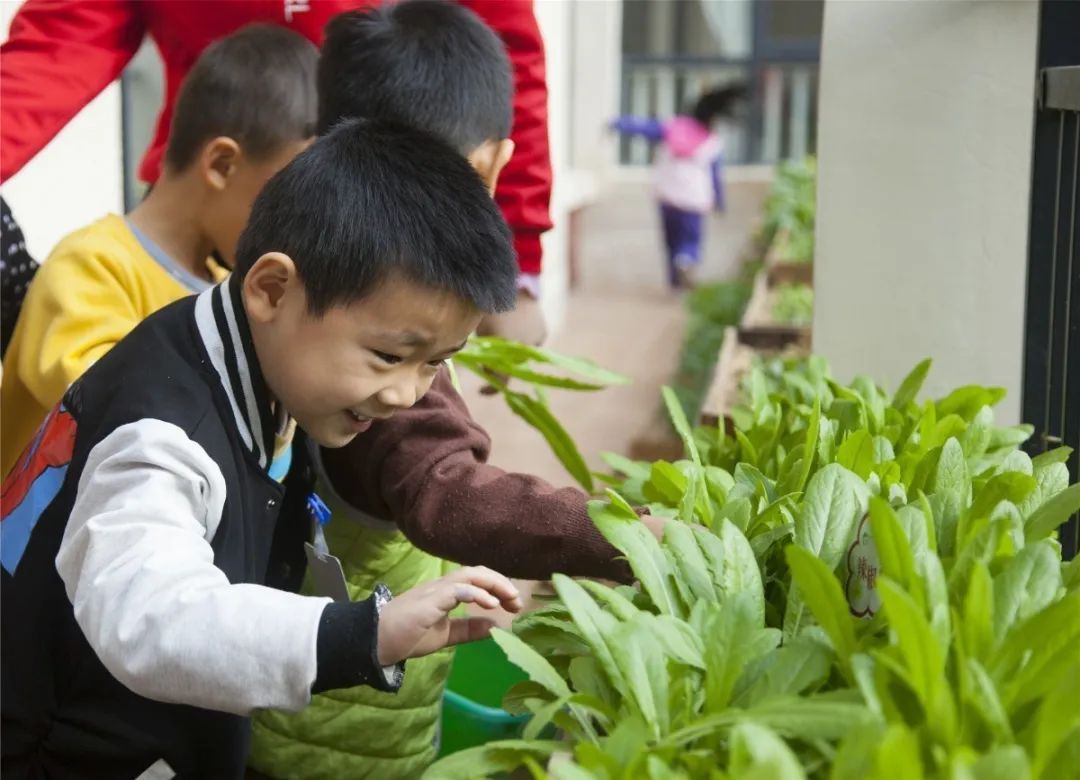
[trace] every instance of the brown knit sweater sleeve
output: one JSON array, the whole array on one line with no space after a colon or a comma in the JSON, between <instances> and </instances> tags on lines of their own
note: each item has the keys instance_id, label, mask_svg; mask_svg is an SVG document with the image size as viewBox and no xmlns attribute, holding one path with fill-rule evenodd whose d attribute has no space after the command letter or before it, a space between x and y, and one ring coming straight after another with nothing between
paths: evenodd
<instances>
[{"instance_id":1,"label":"brown knit sweater sleeve","mask_svg":"<svg viewBox=\"0 0 1080 780\"><path fill-rule=\"evenodd\" d=\"M452 385L447 369L441 370L429 392L415 406L384 421L378 421L343 450L321 450L325 469L339 494L357 508L382 519L393 521L416 546L437 556L467 565L486 565L514 578L547 580L553 573L622 580L629 579L629 568L596 529L586 513L587 495L576 488L555 488L539 478L508 472L487 464L491 439L471 417L464 401Z\"/></svg>"}]
</instances>

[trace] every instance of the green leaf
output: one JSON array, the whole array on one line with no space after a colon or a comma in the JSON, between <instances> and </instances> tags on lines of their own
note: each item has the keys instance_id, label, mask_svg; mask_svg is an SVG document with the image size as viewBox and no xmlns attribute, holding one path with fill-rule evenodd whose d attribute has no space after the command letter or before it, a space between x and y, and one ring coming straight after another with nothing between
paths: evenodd
<instances>
[{"instance_id":1,"label":"green leaf","mask_svg":"<svg viewBox=\"0 0 1080 780\"><path fill-rule=\"evenodd\" d=\"M750 659L766 652L777 644L776 632L767 632L758 627L753 603L748 594L739 594L717 606L705 603L701 605L705 610L704 626L701 633L704 646L706 711L717 712L724 710L730 702L735 684Z\"/></svg>"},{"instance_id":2,"label":"green leaf","mask_svg":"<svg viewBox=\"0 0 1080 780\"><path fill-rule=\"evenodd\" d=\"M1029 761L1026 754L1020 746L1014 745L1005 745L992 748L988 753L980 757L971 767L971 774L974 780L1028 780L1031 776Z\"/></svg>"},{"instance_id":3,"label":"green leaf","mask_svg":"<svg viewBox=\"0 0 1080 780\"><path fill-rule=\"evenodd\" d=\"M682 440L687 453L693 462L700 466L701 461L689 422L686 417L684 410L675 393L670 387L664 386L661 391L665 405L674 427Z\"/></svg>"},{"instance_id":4,"label":"green leaf","mask_svg":"<svg viewBox=\"0 0 1080 780\"><path fill-rule=\"evenodd\" d=\"M658 738L667 731L669 716L667 707L668 697L668 676L664 655L656 636L642 623L621 623L611 634L611 650L625 682L624 696L634 702L636 710L648 727L653 738Z\"/></svg>"},{"instance_id":5,"label":"green leaf","mask_svg":"<svg viewBox=\"0 0 1080 780\"><path fill-rule=\"evenodd\" d=\"M732 730L730 742L730 769L734 776L746 780L804 780L806 775L796 756L781 738L768 729L753 723L742 723Z\"/></svg>"},{"instance_id":6,"label":"green leaf","mask_svg":"<svg viewBox=\"0 0 1080 780\"><path fill-rule=\"evenodd\" d=\"M1054 496L1029 515L1026 521L1025 530L1025 536L1028 543L1044 538L1054 531L1072 515L1080 510L1080 482Z\"/></svg>"},{"instance_id":7,"label":"green leaf","mask_svg":"<svg viewBox=\"0 0 1080 780\"><path fill-rule=\"evenodd\" d=\"M1018 508L1022 516L1027 518L1037 509L1054 496L1065 490L1069 484L1069 471L1064 463L1045 463L1034 469L1036 485L1034 490L1023 501L1018 504Z\"/></svg>"},{"instance_id":8,"label":"green leaf","mask_svg":"<svg viewBox=\"0 0 1080 780\"><path fill-rule=\"evenodd\" d=\"M993 586L988 567L981 561L976 561L969 578L967 592L964 597L963 610L963 621L959 627L963 634L967 651L970 656L981 661L987 658L994 643L994 627Z\"/></svg>"},{"instance_id":9,"label":"green leaf","mask_svg":"<svg viewBox=\"0 0 1080 780\"><path fill-rule=\"evenodd\" d=\"M598 582L583 579L578 582L595 600L599 604L621 621L628 621L633 620L640 616L647 614L640 610L628 599L612 588Z\"/></svg>"},{"instance_id":10,"label":"green leaf","mask_svg":"<svg viewBox=\"0 0 1080 780\"><path fill-rule=\"evenodd\" d=\"M974 658L968 658L965 670L969 677L967 692L980 719L986 723L995 740L1003 742L1011 742L1015 739L1009 719L993 681L983 666Z\"/></svg>"},{"instance_id":11,"label":"green leaf","mask_svg":"<svg viewBox=\"0 0 1080 780\"><path fill-rule=\"evenodd\" d=\"M804 488L811 472L818 443L819 433L821 429L821 405L820 398L815 395L813 409L808 424L805 440L804 455L800 463L799 478L794 488L796 492L801 492Z\"/></svg>"},{"instance_id":12,"label":"green leaf","mask_svg":"<svg viewBox=\"0 0 1080 780\"><path fill-rule=\"evenodd\" d=\"M726 521L717 526L716 533L722 547L724 564L720 576L722 591L726 597L742 595L749 599L756 626L763 625L765 607L761 573L751 547L744 534L731 523ZM693 531L703 549L702 541L707 538L708 530L695 527Z\"/></svg>"},{"instance_id":13,"label":"green leaf","mask_svg":"<svg viewBox=\"0 0 1080 780\"><path fill-rule=\"evenodd\" d=\"M773 650L755 662L739 682L735 700L737 706L747 706L778 695L796 695L825 680L829 673L833 654L828 647L804 634Z\"/></svg>"},{"instance_id":14,"label":"green leaf","mask_svg":"<svg viewBox=\"0 0 1080 780\"><path fill-rule=\"evenodd\" d=\"M932 360L928 358L917 364L901 383L892 401L892 406L900 411L904 411L910 403L914 402L925 381L932 364Z\"/></svg>"},{"instance_id":15,"label":"green leaf","mask_svg":"<svg viewBox=\"0 0 1080 780\"><path fill-rule=\"evenodd\" d=\"M848 470L837 464L829 464L821 469L810 479L799 515L796 519L795 542L818 556L831 570L838 565L851 541L858 519L865 513L869 495L866 485Z\"/></svg>"},{"instance_id":16,"label":"green leaf","mask_svg":"<svg viewBox=\"0 0 1080 780\"><path fill-rule=\"evenodd\" d=\"M1050 764L1054 757L1067 741L1075 741L1077 733L1080 728L1080 710L1077 706L1076 698L1077 692L1080 688L1080 669L1074 666L1063 684L1050 691L1040 704L1035 716L1029 753L1032 757L1032 777L1051 777L1043 773Z\"/></svg>"},{"instance_id":17,"label":"green leaf","mask_svg":"<svg viewBox=\"0 0 1080 780\"><path fill-rule=\"evenodd\" d=\"M426 770L422 776L422 780L471 780L509 771L523 764L525 757L545 759L556 751L565 749L566 743L559 741L506 740L489 743L480 747L467 749L450 755L440 760Z\"/></svg>"},{"instance_id":18,"label":"green leaf","mask_svg":"<svg viewBox=\"0 0 1080 780\"><path fill-rule=\"evenodd\" d=\"M1001 472L1017 472L1031 477L1034 473L1033 464L1032 460L1026 453L1021 450L1016 450L1009 453L1002 462L1000 469Z\"/></svg>"},{"instance_id":19,"label":"green leaf","mask_svg":"<svg viewBox=\"0 0 1080 780\"><path fill-rule=\"evenodd\" d=\"M919 740L915 733L901 724L893 724L888 727L880 743L877 754L875 778L881 780L921 780L925 777L921 762Z\"/></svg>"},{"instance_id":20,"label":"green leaf","mask_svg":"<svg viewBox=\"0 0 1080 780\"><path fill-rule=\"evenodd\" d=\"M1071 593L1028 619L1019 623L1010 631L991 665L990 671L999 687L1005 690L1003 699L1008 712L1013 713L1017 707L1041 697L1058 686L1076 663L1076 649L1080 644L1080 593Z\"/></svg>"},{"instance_id":21,"label":"green leaf","mask_svg":"<svg viewBox=\"0 0 1080 780\"><path fill-rule=\"evenodd\" d=\"M915 568L915 562L909 542L894 510L884 500L872 496L869 507L870 525L882 575L892 578L912 596L920 607L925 609L925 598L921 580Z\"/></svg>"},{"instance_id":22,"label":"green leaf","mask_svg":"<svg viewBox=\"0 0 1080 780\"><path fill-rule=\"evenodd\" d=\"M669 585L671 572L667 557L652 533L645 525L636 519L629 520L605 510L606 505L601 502L589 502L589 515L607 541L624 554L635 576L641 583L646 593L662 614L678 614L680 610L676 597Z\"/></svg>"},{"instance_id":23,"label":"green leaf","mask_svg":"<svg viewBox=\"0 0 1080 780\"><path fill-rule=\"evenodd\" d=\"M670 522L665 526L664 543L673 556L677 567L677 576L697 599L717 601L719 597L710 573L710 566L690 527L680 522ZM716 561L713 565L723 567L723 561Z\"/></svg>"},{"instance_id":24,"label":"green leaf","mask_svg":"<svg viewBox=\"0 0 1080 780\"><path fill-rule=\"evenodd\" d=\"M919 607L909 594L904 591L898 584L886 577L878 579L878 590L889 625L895 637L901 655L904 660L914 692L928 710L933 705L944 682L944 654Z\"/></svg>"},{"instance_id":25,"label":"green leaf","mask_svg":"<svg viewBox=\"0 0 1080 780\"><path fill-rule=\"evenodd\" d=\"M545 403L515 391L504 390L503 395L512 411L540 432L560 462L585 491L591 493L594 487L591 473L575 443L563 427L550 411Z\"/></svg>"},{"instance_id":26,"label":"green leaf","mask_svg":"<svg viewBox=\"0 0 1080 780\"><path fill-rule=\"evenodd\" d=\"M855 650L855 636L849 609L839 582L829 567L810 552L791 544L785 551L793 582L798 586L800 593L816 619L828 635L842 664L846 666Z\"/></svg>"},{"instance_id":27,"label":"green leaf","mask_svg":"<svg viewBox=\"0 0 1080 780\"><path fill-rule=\"evenodd\" d=\"M994 634L1000 642L1016 622L1025 620L1050 604L1063 586L1058 554L1052 542L1044 540L1023 548L1009 560L994 580Z\"/></svg>"},{"instance_id":28,"label":"green leaf","mask_svg":"<svg viewBox=\"0 0 1080 780\"><path fill-rule=\"evenodd\" d=\"M938 463L932 489L934 493L945 491L951 491L963 496L967 495L969 484L965 456L959 441L955 438L949 438L943 446Z\"/></svg>"},{"instance_id":29,"label":"green leaf","mask_svg":"<svg viewBox=\"0 0 1080 780\"><path fill-rule=\"evenodd\" d=\"M1063 446L1042 453L1032 459L1033 468L1036 472L1041 469L1056 463L1066 463L1071 455L1073 451L1071 447Z\"/></svg>"},{"instance_id":30,"label":"green leaf","mask_svg":"<svg viewBox=\"0 0 1080 780\"><path fill-rule=\"evenodd\" d=\"M542 686L556 697L569 697L571 692L565 681L548 661L514 634L501 629L492 629L491 637L507 656L509 661L527 673L531 680Z\"/></svg>"},{"instance_id":31,"label":"green leaf","mask_svg":"<svg viewBox=\"0 0 1080 780\"><path fill-rule=\"evenodd\" d=\"M618 454L608 452L604 452L599 456L611 469L624 475L629 479L637 479L646 480L649 478L650 470L649 464L639 461L635 461Z\"/></svg>"},{"instance_id":32,"label":"green leaf","mask_svg":"<svg viewBox=\"0 0 1080 780\"><path fill-rule=\"evenodd\" d=\"M546 701L551 700L551 692L538 683L531 680L526 680L515 684L509 689L503 697L501 706L509 714L518 716L531 714L528 705L536 701Z\"/></svg>"},{"instance_id":33,"label":"green leaf","mask_svg":"<svg viewBox=\"0 0 1080 780\"><path fill-rule=\"evenodd\" d=\"M995 406L1006 394L1005 389L998 387L988 388L974 385L970 385L956 389L937 403L938 417L944 417L950 414L957 414L967 421L971 421L983 406Z\"/></svg>"},{"instance_id":34,"label":"green leaf","mask_svg":"<svg viewBox=\"0 0 1080 780\"><path fill-rule=\"evenodd\" d=\"M665 461L658 461L652 464L648 479L643 488L644 495L648 500L663 503L677 508L688 490L687 478L675 465Z\"/></svg>"},{"instance_id":35,"label":"green leaf","mask_svg":"<svg viewBox=\"0 0 1080 780\"><path fill-rule=\"evenodd\" d=\"M645 626L651 628L665 653L677 662L700 669L705 669L704 650L701 639L688 623L670 616L643 616L639 618Z\"/></svg>"},{"instance_id":36,"label":"green leaf","mask_svg":"<svg viewBox=\"0 0 1080 780\"><path fill-rule=\"evenodd\" d=\"M553 584L559 596L569 611L574 623L591 649L601 669L607 676L611 684L618 692L626 693L626 682L610 648L607 640L614 632L619 624L616 618L601 610L583 588L571 578L556 573L553 577Z\"/></svg>"},{"instance_id":37,"label":"green leaf","mask_svg":"<svg viewBox=\"0 0 1080 780\"><path fill-rule=\"evenodd\" d=\"M545 703L537 707L532 717L526 725L521 736L526 740L536 740L550 724L556 715L566 707L569 696Z\"/></svg>"},{"instance_id":38,"label":"green leaf","mask_svg":"<svg viewBox=\"0 0 1080 780\"><path fill-rule=\"evenodd\" d=\"M864 480L870 476L874 463L874 443L873 438L867 430L860 430L849 434L837 450L836 462L853 472Z\"/></svg>"},{"instance_id":39,"label":"green leaf","mask_svg":"<svg viewBox=\"0 0 1080 780\"><path fill-rule=\"evenodd\" d=\"M970 511L970 517L975 519L989 516L993 509L1002 501L1008 501L1014 504L1018 504L1034 491L1037 483L1034 477L1018 472L1006 472L995 475L986 484L976 491Z\"/></svg>"}]
</instances>

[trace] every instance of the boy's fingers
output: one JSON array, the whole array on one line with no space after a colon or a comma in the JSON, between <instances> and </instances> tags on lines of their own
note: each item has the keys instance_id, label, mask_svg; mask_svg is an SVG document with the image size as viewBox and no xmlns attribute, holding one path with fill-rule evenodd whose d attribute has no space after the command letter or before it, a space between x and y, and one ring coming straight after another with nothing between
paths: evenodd
<instances>
[{"instance_id":1,"label":"boy's fingers","mask_svg":"<svg viewBox=\"0 0 1080 780\"><path fill-rule=\"evenodd\" d=\"M520 605L520 594L509 578L487 567L478 566L463 568L448 576L459 582L465 582L488 591L504 604L512 604L516 601Z\"/></svg>"},{"instance_id":2,"label":"boy's fingers","mask_svg":"<svg viewBox=\"0 0 1080 780\"><path fill-rule=\"evenodd\" d=\"M483 639L489 636L491 629L495 626L495 622L487 618L477 617L451 619L448 636L447 645L454 645Z\"/></svg>"}]
</instances>

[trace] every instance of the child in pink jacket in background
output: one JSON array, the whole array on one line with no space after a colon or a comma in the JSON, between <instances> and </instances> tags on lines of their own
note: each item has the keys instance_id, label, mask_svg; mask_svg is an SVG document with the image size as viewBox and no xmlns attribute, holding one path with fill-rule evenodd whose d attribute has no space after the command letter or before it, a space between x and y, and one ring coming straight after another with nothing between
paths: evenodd
<instances>
[{"instance_id":1,"label":"child in pink jacket in background","mask_svg":"<svg viewBox=\"0 0 1080 780\"><path fill-rule=\"evenodd\" d=\"M742 84L710 91L699 98L690 115L679 115L665 121L649 118L621 116L612 123L612 128L622 134L642 136L659 144L654 161L654 186L659 201L667 256L668 281L673 290L690 286L690 271L700 263L703 216L713 209L724 210L724 194L722 176L722 141L712 130L712 124L719 117L731 115L734 105L746 93Z\"/></svg>"}]
</instances>

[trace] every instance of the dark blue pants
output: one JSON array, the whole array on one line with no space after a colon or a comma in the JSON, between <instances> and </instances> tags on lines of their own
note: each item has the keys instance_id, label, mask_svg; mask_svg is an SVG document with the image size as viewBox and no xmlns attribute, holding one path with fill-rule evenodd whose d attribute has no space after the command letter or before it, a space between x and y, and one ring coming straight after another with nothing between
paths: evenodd
<instances>
[{"instance_id":1,"label":"dark blue pants","mask_svg":"<svg viewBox=\"0 0 1080 780\"><path fill-rule=\"evenodd\" d=\"M702 213L683 210L662 202L660 206L667 258L669 282L673 287L680 285L679 270L699 265L701 257L702 229L703 217Z\"/></svg>"}]
</instances>

